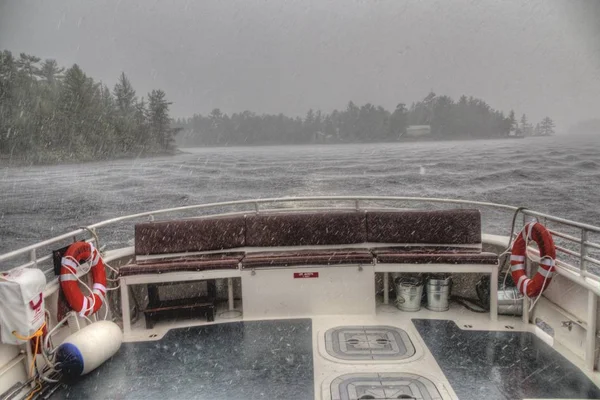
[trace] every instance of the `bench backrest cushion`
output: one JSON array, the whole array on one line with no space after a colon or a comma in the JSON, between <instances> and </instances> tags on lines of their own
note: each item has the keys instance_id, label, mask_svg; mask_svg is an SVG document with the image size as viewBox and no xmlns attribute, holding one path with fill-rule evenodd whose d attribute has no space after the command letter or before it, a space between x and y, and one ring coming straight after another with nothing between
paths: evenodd
<instances>
[{"instance_id":1,"label":"bench backrest cushion","mask_svg":"<svg viewBox=\"0 0 600 400\"><path fill-rule=\"evenodd\" d=\"M367 238L368 242L387 243L462 245L468 245L481 244L481 218L479 210L463 209L441 210L371 211L367 212Z\"/></svg>"},{"instance_id":2,"label":"bench backrest cushion","mask_svg":"<svg viewBox=\"0 0 600 400\"><path fill-rule=\"evenodd\" d=\"M241 247L245 246L245 223L244 216L233 216L231 217L216 217L158 222L140 223L135 226L135 255L147 255L223 250Z\"/></svg>"},{"instance_id":3,"label":"bench backrest cushion","mask_svg":"<svg viewBox=\"0 0 600 400\"><path fill-rule=\"evenodd\" d=\"M309 213L299 212L300 213L280 214L276 213L268 214L246 215L246 246L264 247L281 246L327 245L353 244L366 242L366 217L364 212L313 212Z\"/></svg>"},{"instance_id":4,"label":"bench backrest cushion","mask_svg":"<svg viewBox=\"0 0 600 400\"><path fill-rule=\"evenodd\" d=\"M243 216L214 217L169 221L140 223L135 226L135 254L140 256L179 253L225 250L243 247L266 247L357 244L366 242L400 244L457 245L481 245L481 216L478 210L459 209L457 210L424 210L349 212L343 211L254 214Z\"/></svg>"}]
</instances>

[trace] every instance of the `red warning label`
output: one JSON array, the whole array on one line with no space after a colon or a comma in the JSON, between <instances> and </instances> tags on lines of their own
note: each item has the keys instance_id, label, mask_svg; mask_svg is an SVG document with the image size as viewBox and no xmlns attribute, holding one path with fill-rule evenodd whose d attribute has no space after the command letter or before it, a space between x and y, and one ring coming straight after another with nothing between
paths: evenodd
<instances>
[{"instance_id":1,"label":"red warning label","mask_svg":"<svg viewBox=\"0 0 600 400\"><path fill-rule=\"evenodd\" d=\"M319 273L317 272L298 272L294 273L294 279L303 278L317 278L319 277Z\"/></svg>"}]
</instances>

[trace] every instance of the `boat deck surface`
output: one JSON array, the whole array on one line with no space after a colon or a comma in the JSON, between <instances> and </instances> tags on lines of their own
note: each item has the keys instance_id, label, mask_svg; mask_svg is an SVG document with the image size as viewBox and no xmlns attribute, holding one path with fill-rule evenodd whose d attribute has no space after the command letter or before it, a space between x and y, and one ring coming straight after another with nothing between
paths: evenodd
<instances>
[{"instance_id":1,"label":"boat deck surface","mask_svg":"<svg viewBox=\"0 0 600 400\"><path fill-rule=\"evenodd\" d=\"M600 390L588 376L533 333L524 331L518 320L504 317L492 325L487 319L487 314L479 315L462 311L402 313L390 306L381 306L375 316L316 316L311 318L244 321L208 324L165 330L164 335L150 332L145 341L124 343L119 352L105 364L54 396L59 399L232 399L311 399L353 400L360 399L479 400L554 399L600 399Z\"/></svg>"}]
</instances>

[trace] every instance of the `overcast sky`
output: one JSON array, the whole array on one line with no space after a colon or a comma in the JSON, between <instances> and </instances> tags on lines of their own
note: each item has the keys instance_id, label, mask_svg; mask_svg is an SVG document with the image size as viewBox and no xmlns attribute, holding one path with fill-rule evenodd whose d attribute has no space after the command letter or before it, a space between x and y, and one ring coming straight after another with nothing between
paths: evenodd
<instances>
[{"instance_id":1,"label":"overcast sky","mask_svg":"<svg viewBox=\"0 0 600 400\"><path fill-rule=\"evenodd\" d=\"M418 1L230 1L160 1L142 0L130 1L0 0L0 48L55 59L62 65L77 63L90 75L112 87L121 71L125 71L141 96L155 88L163 88L172 102L173 116L190 116L195 113L205 114L217 107L228 113L248 109L258 112L304 115L310 107L327 111L343 108L350 99L359 104L370 102L393 109L398 102L410 103L424 97L430 90L455 97L465 94L481 97L494 107L508 112L512 107L519 115L524 112L535 122L546 115L554 117L560 131L580 120L600 116L600 1L531 0L527 1L460 0Z\"/></svg>"}]
</instances>

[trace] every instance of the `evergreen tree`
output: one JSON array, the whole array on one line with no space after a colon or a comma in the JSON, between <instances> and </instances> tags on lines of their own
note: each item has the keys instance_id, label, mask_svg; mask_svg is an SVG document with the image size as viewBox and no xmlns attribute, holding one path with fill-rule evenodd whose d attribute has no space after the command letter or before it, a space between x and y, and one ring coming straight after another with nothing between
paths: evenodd
<instances>
[{"instance_id":1,"label":"evergreen tree","mask_svg":"<svg viewBox=\"0 0 600 400\"><path fill-rule=\"evenodd\" d=\"M115 85L115 86L113 91L117 106L119 111L124 115L128 115L133 112L136 98L136 93L127 77L123 71Z\"/></svg>"},{"instance_id":2,"label":"evergreen tree","mask_svg":"<svg viewBox=\"0 0 600 400\"><path fill-rule=\"evenodd\" d=\"M148 120L149 128L152 137L161 149L169 149L173 147L174 132L170 127L169 107L172 103L167 101L165 92L161 90L154 90L148 94ZM216 110L218 113L220 116L220 111Z\"/></svg>"},{"instance_id":3,"label":"evergreen tree","mask_svg":"<svg viewBox=\"0 0 600 400\"><path fill-rule=\"evenodd\" d=\"M56 61L51 59L45 60L40 69L39 75L49 84L54 85L63 78L62 72L63 73L65 69L61 67L59 67Z\"/></svg>"},{"instance_id":4,"label":"evergreen tree","mask_svg":"<svg viewBox=\"0 0 600 400\"><path fill-rule=\"evenodd\" d=\"M546 117L541 121L540 126L540 131L542 135L546 136L550 136L554 134L555 133L554 129L555 125L552 119L548 117Z\"/></svg>"},{"instance_id":5,"label":"evergreen tree","mask_svg":"<svg viewBox=\"0 0 600 400\"><path fill-rule=\"evenodd\" d=\"M125 74L121 74L114 89L114 94L103 84L94 81L76 64L66 70L49 58L40 64L40 58L22 53L17 60L10 51L1 51L0 56L0 154L2 158L13 157L31 162L51 162L69 160L88 160L146 153L154 153L172 149L172 138L177 130L170 127L168 112L168 103L163 91L153 91L153 110L146 110L144 99L137 101L135 91ZM149 128L149 118L154 122L153 129Z\"/></svg>"},{"instance_id":6,"label":"evergreen tree","mask_svg":"<svg viewBox=\"0 0 600 400\"><path fill-rule=\"evenodd\" d=\"M510 110L508 118L508 124L509 132L513 132L516 133L518 126L516 119L514 110Z\"/></svg>"},{"instance_id":7,"label":"evergreen tree","mask_svg":"<svg viewBox=\"0 0 600 400\"><path fill-rule=\"evenodd\" d=\"M26 53L21 53L19 58L16 63L18 70L22 71L27 74L29 78L33 79L40 76L40 69L37 65L41 59L37 57L25 54Z\"/></svg>"},{"instance_id":8,"label":"evergreen tree","mask_svg":"<svg viewBox=\"0 0 600 400\"><path fill-rule=\"evenodd\" d=\"M530 136L533 134L533 130L531 124L529 124L528 120L525 114L523 114L521 118L521 122L520 126L521 134L524 136Z\"/></svg>"},{"instance_id":9,"label":"evergreen tree","mask_svg":"<svg viewBox=\"0 0 600 400\"><path fill-rule=\"evenodd\" d=\"M391 139L399 138L406 133L406 129L408 125L408 111L404 103L399 103L394 111L391 116L390 125L390 135L389 135Z\"/></svg>"},{"instance_id":10,"label":"evergreen tree","mask_svg":"<svg viewBox=\"0 0 600 400\"><path fill-rule=\"evenodd\" d=\"M136 142L139 138L135 119L136 93L124 72L122 72L113 90L116 108L116 116L114 120L116 136L120 139L115 150L120 153L127 153L133 150L138 143Z\"/></svg>"}]
</instances>

